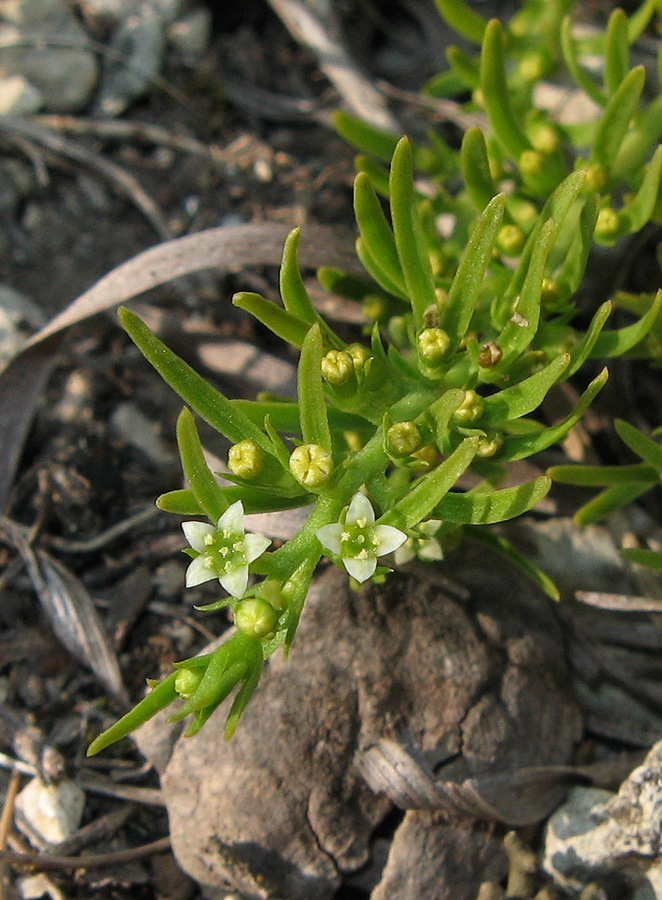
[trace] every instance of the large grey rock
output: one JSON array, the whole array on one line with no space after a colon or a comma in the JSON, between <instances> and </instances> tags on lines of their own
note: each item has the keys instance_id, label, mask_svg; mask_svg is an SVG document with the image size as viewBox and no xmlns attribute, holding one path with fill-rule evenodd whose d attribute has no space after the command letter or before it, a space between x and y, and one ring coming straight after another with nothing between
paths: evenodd
<instances>
[{"instance_id":1,"label":"large grey rock","mask_svg":"<svg viewBox=\"0 0 662 900\"><path fill-rule=\"evenodd\" d=\"M546 601L511 579L501 583L492 570L489 590L461 604L417 577L393 576L385 586L350 593L345 574L330 568L311 589L290 659L274 655L232 741L222 740L224 709L220 709L195 738L179 740L162 782L170 819L172 844L180 866L210 891L230 886L249 898L328 899L346 875L369 859L371 832L392 804L384 796L372 792L361 776L361 760L380 742L406 738L432 762L449 761L438 773L441 780L568 762L579 733L579 716L568 690L560 630ZM474 900L475 888L500 858L487 827L470 818L410 813L397 833L381 886L375 887L374 900L440 900ZM449 864L460 844L467 869L459 883Z\"/></svg>"},{"instance_id":2,"label":"large grey rock","mask_svg":"<svg viewBox=\"0 0 662 900\"><path fill-rule=\"evenodd\" d=\"M639 896L661 897L662 884L660 873L662 866L662 742L658 742L652 749L641 766L637 767L623 783L617 794L595 789L575 788L566 801L551 817L546 828L543 856L543 867L563 888L578 889L593 880L611 885L620 880L625 884L638 886ZM650 868L650 879L645 873Z\"/></svg>"},{"instance_id":3,"label":"large grey rock","mask_svg":"<svg viewBox=\"0 0 662 900\"><path fill-rule=\"evenodd\" d=\"M89 102L97 80L97 63L89 36L74 16L67 0L7 0L0 9L0 75L8 76L13 75L21 76L41 94L46 108L55 112L74 112L80 110Z\"/></svg>"}]
</instances>

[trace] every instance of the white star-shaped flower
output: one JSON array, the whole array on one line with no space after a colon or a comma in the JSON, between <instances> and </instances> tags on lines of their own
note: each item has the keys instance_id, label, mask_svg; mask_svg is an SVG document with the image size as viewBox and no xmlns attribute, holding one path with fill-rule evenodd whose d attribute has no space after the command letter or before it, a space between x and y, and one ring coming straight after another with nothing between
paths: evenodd
<instances>
[{"instance_id":1,"label":"white star-shaped flower","mask_svg":"<svg viewBox=\"0 0 662 900\"><path fill-rule=\"evenodd\" d=\"M367 581L375 573L378 557L394 551L406 541L407 535L395 527L387 525L375 525L375 514L369 499L359 491L353 497L347 510L344 521L323 526L316 531L316 536L324 547L340 557L347 572L357 581L361 583Z\"/></svg>"},{"instance_id":2,"label":"white star-shaped flower","mask_svg":"<svg viewBox=\"0 0 662 900\"><path fill-rule=\"evenodd\" d=\"M182 526L185 536L193 550L198 554L189 565L186 574L186 587L193 587L210 580L217 579L225 590L231 595L239 599L243 597L248 587L249 565L261 555L272 542L262 535L245 533L244 522L244 509L241 501L236 501L223 513L216 526L196 521L184 522Z\"/></svg>"}]
</instances>

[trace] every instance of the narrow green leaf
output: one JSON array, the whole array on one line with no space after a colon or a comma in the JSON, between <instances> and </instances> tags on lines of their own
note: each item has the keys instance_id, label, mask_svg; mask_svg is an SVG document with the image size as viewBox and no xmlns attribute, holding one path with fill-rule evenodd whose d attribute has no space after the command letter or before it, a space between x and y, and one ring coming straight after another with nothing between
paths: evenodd
<instances>
[{"instance_id":1,"label":"narrow green leaf","mask_svg":"<svg viewBox=\"0 0 662 900\"><path fill-rule=\"evenodd\" d=\"M462 80L464 91L468 88L473 91L480 88L480 68L478 60L470 56L460 48L455 46L449 46L446 51L446 56L449 64L454 74Z\"/></svg>"},{"instance_id":2,"label":"narrow green leaf","mask_svg":"<svg viewBox=\"0 0 662 900\"><path fill-rule=\"evenodd\" d=\"M641 548L623 548L621 551L622 554L629 562L645 566L652 569L658 570L662 570L662 552L658 551Z\"/></svg>"},{"instance_id":3,"label":"narrow green leaf","mask_svg":"<svg viewBox=\"0 0 662 900\"><path fill-rule=\"evenodd\" d=\"M518 161L524 151L532 149L529 141L518 121L510 104L505 65L503 27L499 19L492 19L485 28L481 56L481 78L480 82L483 100L490 122L501 144L514 160Z\"/></svg>"},{"instance_id":4,"label":"narrow green leaf","mask_svg":"<svg viewBox=\"0 0 662 900\"><path fill-rule=\"evenodd\" d=\"M436 7L443 18L456 32L479 46L482 42L487 23L483 17L462 0L435 0Z\"/></svg>"},{"instance_id":5,"label":"narrow green leaf","mask_svg":"<svg viewBox=\"0 0 662 900\"><path fill-rule=\"evenodd\" d=\"M539 326L542 285L548 256L555 234L555 222L549 218L540 231L539 236L527 266L526 276L514 311L517 315L516 320L511 316L496 341L497 345L503 350L503 365L505 370L509 362L517 358L531 342L537 331Z\"/></svg>"},{"instance_id":6,"label":"narrow green leaf","mask_svg":"<svg viewBox=\"0 0 662 900\"><path fill-rule=\"evenodd\" d=\"M662 447L653 440L625 421L617 419L614 422L615 430L623 442L636 454L642 459L657 470L658 475L662 475Z\"/></svg>"},{"instance_id":7,"label":"narrow green leaf","mask_svg":"<svg viewBox=\"0 0 662 900\"><path fill-rule=\"evenodd\" d=\"M637 110L645 82L646 74L644 66L637 66L631 70L609 100L597 127L591 151L591 160L603 164L610 172L612 164L616 158L631 121Z\"/></svg>"},{"instance_id":8,"label":"narrow green leaf","mask_svg":"<svg viewBox=\"0 0 662 900\"><path fill-rule=\"evenodd\" d=\"M385 291L409 303L409 298L406 291L402 291L396 283L390 279L388 275L367 248L363 240L360 236L356 241L356 250L357 256L365 269L374 279L377 284Z\"/></svg>"},{"instance_id":9,"label":"narrow green leaf","mask_svg":"<svg viewBox=\"0 0 662 900\"><path fill-rule=\"evenodd\" d=\"M620 219L631 234L639 231L650 221L658 199L662 169L662 146L658 146L650 162L646 167L644 177L640 186L634 197L627 201L619 212Z\"/></svg>"},{"instance_id":10,"label":"narrow green leaf","mask_svg":"<svg viewBox=\"0 0 662 900\"><path fill-rule=\"evenodd\" d=\"M238 500L242 501L246 514L262 513L278 511L299 507L310 502L310 494L294 495L268 491L263 488L247 486L222 487L224 497L227 507ZM162 494L156 501L158 508L170 513L187 516L204 514L192 491L187 489L181 489Z\"/></svg>"},{"instance_id":11,"label":"narrow green leaf","mask_svg":"<svg viewBox=\"0 0 662 900\"><path fill-rule=\"evenodd\" d=\"M393 154L398 141L398 136L381 130L344 111L340 110L333 113L332 119L333 124L338 134L350 144L362 152L368 154L385 163L390 163Z\"/></svg>"},{"instance_id":12,"label":"narrow green leaf","mask_svg":"<svg viewBox=\"0 0 662 900\"><path fill-rule=\"evenodd\" d=\"M505 206L505 194L497 194L488 204L475 224L466 247L462 254L442 313L441 325L451 339L451 346L456 347L464 337L469 328L475 307L487 269L490 263L501 225Z\"/></svg>"},{"instance_id":13,"label":"narrow green leaf","mask_svg":"<svg viewBox=\"0 0 662 900\"><path fill-rule=\"evenodd\" d=\"M611 14L609 18L606 35L604 79L605 88L609 94L613 94L617 89L629 71L630 63L630 45L628 17L622 9L616 8Z\"/></svg>"},{"instance_id":14,"label":"narrow green leaf","mask_svg":"<svg viewBox=\"0 0 662 900\"><path fill-rule=\"evenodd\" d=\"M327 452L331 453L332 445L326 406L321 369L323 350L321 331L317 324L310 328L303 343L297 373L297 387L302 435L304 443L316 444L324 448Z\"/></svg>"},{"instance_id":15,"label":"narrow green leaf","mask_svg":"<svg viewBox=\"0 0 662 900\"><path fill-rule=\"evenodd\" d=\"M95 739L87 749L87 757L95 755L112 744L127 736L142 724L172 703L178 696L175 690L174 685L177 672L173 672L155 687L132 709Z\"/></svg>"},{"instance_id":16,"label":"narrow green leaf","mask_svg":"<svg viewBox=\"0 0 662 900\"><path fill-rule=\"evenodd\" d=\"M571 352L571 363L566 373L567 377L571 377L574 373L578 371L591 354L607 320L611 314L613 306L611 301L605 301L596 311L586 331L580 340Z\"/></svg>"},{"instance_id":17,"label":"narrow green leaf","mask_svg":"<svg viewBox=\"0 0 662 900\"><path fill-rule=\"evenodd\" d=\"M426 475L418 479L411 491L400 500L378 520L380 524L391 524L396 525L404 523L406 528L411 528L430 516L433 510L466 470L474 459L479 445L479 437L470 437L465 439L447 459Z\"/></svg>"},{"instance_id":18,"label":"narrow green leaf","mask_svg":"<svg viewBox=\"0 0 662 900\"><path fill-rule=\"evenodd\" d=\"M156 337L136 314L125 308L120 308L119 317L123 326L138 348L170 387L204 420L233 443L246 439L251 439L267 452L272 453L271 445L263 432L244 415L219 391L214 388Z\"/></svg>"},{"instance_id":19,"label":"narrow green leaf","mask_svg":"<svg viewBox=\"0 0 662 900\"><path fill-rule=\"evenodd\" d=\"M464 399L465 393L462 389L452 389L445 392L436 400L430 404L429 408L416 419L416 423L430 429L436 442L441 441L447 430L452 415Z\"/></svg>"},{"instance_id":20,"label":"narrow green leaf","mask_svg":"<svg viewBox=\"0 0 662 900\"><path fill-rule=\"evenodd\" d=\"M613 182L617 184L638 173L644 165L654 147L662 137L662 94L658 94L636 117L633 126L624 137L617 155L611 166L610 171Z\"/></svg>"},{"instance_id":21,"label":"narrow green leaf","mask_svg":"<svg viewBox=\"0 0 662 900\"><path fill-rule=\"evenodd\" d=\"M478 423L479 427L498 426L512 419L516 419L526 415L538 408L553 385L558 381L568 368L570 361L570 354L561 354L539 371L518 383L486 398L484 411Z\"/></svg>"},{"instance_id":22,"label":"narrow green leaf","mask_svg":"<svg viewBox=\"0 0 662 900\"><path fill-rule=\"evenodd\" d=\"M262 425L266 416L269 416L272 425L277 431L301 435L301 428L298 403L291 401L270 401L264 400L256 401L240 399L235 399L230 402L257 425ZM330 426L334 431L345 430L359 430L366 427L365 420L359 416L339 410L330 406L327 411Z\"/></svg>"},{"instance_id":23,"label":"narrow green leaf","mask_svg":"<svg viewBox=\"0 0 662 900\"><path fill-rule=\"evenodd\" d=\"M156 501L157 507L166 512L181 515L200 515L204 512L191 489L180 489L167 492L159 496Z\"/></svg>"},{"instance_id":24,"label":"narrow green leaf","mask_svg":"<svg viewBox=\"0 0 662 900\"><path fill-rule=\"evenodd\" d=\"M600 487L637 482L641 483L645 481L657 482L659 473L654 467L641 464L633 464L631 465L598 466L582 465L563 465L550 467L546 472L554 481L565 484L589 487Z\"/></svg>"},{"instance_id":25,"label":"narrow green leaf","mask_svg":"<svg viewBox=\"0 0 662 900\"><path fill-rule=\"evenodd\" d=\"M399 259L394 235L368 176L364 173L358 173L354 183L354 206L356 221L365 247L368 251L371 259L375 261L391 282L397 286L401 294L406 296L405 281Z\"/></svg>"},{"instance_id":26,"label":"narrow green leaf","mask_svg":"<svg viewBox=\"0 0 662 900\"><path fill-rule=\"evenodd\" d=\"M637 9L634 10L628 21L628 35L630 44L635 43L645 30L656 10L660 11L660 4L659 0L644 0Z\"/></svg>"},{"instance_id":27,"label":"narrow green leaf","mask_svg":"<svg viewBox=\"0 0 662 900\"><path fill-rule=\"evenodd\" d=\"M608 369L603 369L599 375L590 383L580 398L574 410L565 420L538 433L510 436L505 439L504 444L499 453L499 460L504 462L527 458L545 449L563 439L570 430L581 418L608 379Z\"/></svg>"},{"instance_id":28,"label":"narrow green leaf","mask_svg":"<svg viewBox=\"0 0 662 900\"><path fill-rule=\"evenodd\" d=\"M573 519L577 525L587 525L600 521L613 512L622 508L650 489L650 482L641 483L637 482L615 485L603 491L577 511Z\"/></svg>"},{"instance_id":29,"label":"narrow green leaf","mask_svg":"<svg viewBox=\"0 0 662 900\"><path fill-rule=\"evenodd\" d=\"M279 306L256 293L250 292L237 292L232 299L232 304L248 312L269 329L277 336L294 346L300 349L309 327L306 322Z\"/></svg>"},{"instance_id":30,"label":"narrow green leaf","mask_svg":"<svg viewBox=\"0 0 662 900\"><path fill-rule=\"evenodd\" d=\"M194 418L188 409L184 408L178 417L176 429L178 447L184 476L190 485L193 494L199 505L212 522L216 523L225 511L227 506L222 490L206 462Z\"/></svg>"},{"instance_id":31,"label":"narrow green leaf","mask_svg":"<svg viewBox=\"0 0 662 900\"><path fill-rule=\"evenodd\" d=\"M483 211L490 201L498 192L493 180L490 170L488 154L484 134L478 126L468 128L463 137L460 153L460 161L462 173L468 193L479 212Z\"/></svg>"},{"instance_id":32,"label":"narrow green leaf","mask_svg":"<svg viewBox=\"0 0 662 900\"><path fill-rule=\"evenodd\" d=\"M279 276L280 282L280 291L284 306L287 311L309 325L314 324L317 320L317 315L304 284L298 264L298 247L301 228L295 228L289 234L285 242Z\"/></svg>"},{"instance_id":33,"label":"narrow green leaf","mask_svg":"<svg viewBox=\"0 0 662 900\"><path fill-rule=\"evenodd\" d=\"M499 490L487 492L457 493L447 493L434 510L434 517L450 523L476 525L497 523L519 516L533 508L550 491L551 479L546 476L541 476L530 482Z\"/></svg>"},{"instance_id":34,"label":"narrow green leaf","mask_svg":"<svg viewBox=\"0 0 662 900\"><path fill-rule=\"evenodd\" d=\"M429 255L417 209L417 198L413 181L413 170L411 146L407 138L401 138L392 159L389 185L390 189L391 215L397 251L413 311L416 329L423 328L425 311L436 304L435 285Z\"/></svg>"},{"instance_id":35,"label":"narrow green leaf","mask_svg":"<svg viewBox=\"0 0 662 900\"><path fill-rule=\"evenodd\" d=\"M577 50L572 35L572 21L570 16L566 16L561 25L561 47L565 63L573 79L579 88L585 92L594 102L601 106L605 106L608 100L607 96L588 73L583 69L579 61Z\"/></svg>"},{"instance_id":36,"label":"narrow green leaf","mask_svg":"<svg viewBox=\"0 0 662 900\"><path fill-rule=\"evenodd\" d=\"M598 337L591 353L591 358L607 358L620 356L635 347L648 333L655 323L662 307L662 289L656 295L649 310L636 322L631 325L618 329L601 333Z\"/></svg>"},{"instance_id":37,"label":"narrow green leaf","mask_svg":"<svg viewBox=\"0 0 662 900\"><path fill-rule=\"evenodd\" d=\"M598 197L594 195L587 198L581 209L579 217L579 227L567 251L566 257L557 275L556 281L565 288L569 297L577 291L583 279L590 252L593 246L593 237L599 209Z\"/></svg>"},{"instance_id":38,"label":"narrow green leaf","mask_svg":"<svg viewBox=\"0 0 662 900\"><path fill-rule=\"evenodd\" d=\"M368 175L373 186L378 193L385 198L389 199L389 170L379 163L364 155L358 155L355 160L355 165L357 172L363 172Z\"/></svg>"},{"instance_id":39,"label":"narrow green leaf","mask_svg":"<svg viewBox=\"0 0 662 900\"><path fill-rule=\"evenodd\" d=\"M224 731L224 740L230 740L234 733L241 717L258 685L262 671L263 661L260 656L260 661L252 664L249 668L234 699L229 713L226 720Z\"/></svg>"},{"instance_id":40,"label":"narrow green leaf","mask_svg":"<svg viewBox=\"0 0 662 900\"><path fill-rule=\"evenodd\" d=\"M285 471L289 472L289 462L290 454L283 441L272 424L269 413L264 418L264 427L271 443L270 450L276 457Z\"/></svg>"},{"instance_id":41,"label":"narrow green leaf","mask_svg":"<svg viewBox=\"0 0 662 900\"><path fill-rule=\"evenodd\" d=\"M550 577L518 550L506 539L490 531L477 527L471 529L468 533L472 539L479 541L495 549L522 571L548 596L555 601L560 600L560 593L557 587Z\"/></svg>"}]
</instances>

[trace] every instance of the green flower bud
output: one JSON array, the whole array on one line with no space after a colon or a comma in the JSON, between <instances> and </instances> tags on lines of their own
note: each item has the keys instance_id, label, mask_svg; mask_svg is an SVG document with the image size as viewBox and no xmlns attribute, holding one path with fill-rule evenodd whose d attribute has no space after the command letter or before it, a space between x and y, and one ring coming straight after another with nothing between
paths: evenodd
<instances>
[{"instance_id":1,"label":"green flower bud","mask_svg":"<svg viewBox=\"0 0 662 900\"><path fill-rule=\"evenodd\" d=\"M228 467L233 475L248 480L257 477L262 470L264 464L265 456L264 451L253 440L247 439L239 442L230 447L228 454Z\"/></svg>"},{"instance_id":2,"label":"green flower bud","mask_svg":"<svg viewBox=\"0 0 662 900\"><path fill-rule=\"evenodd\" d=\"M605 188L608 182L608 173L606 167L600 163L595 163L586 167L586 177L584 183L584 190L589 193L598 192L602 192Z\"/></svg>"},{"instance_id":3,"label":"green flower bud","mask_svg":"<svg viewBox=\"0 0 662 900\"><path fill-rule=\"evenodd\" d=\"M497 246L501 252L508 256L515 256L519 254L523 247L525 242L525 234L519 226L512 224L507 224L500 229L497 239Z\"/></svg>"},{"instance_id":4,"label":"green flower bud","mask_svg":"<svg viewBox=\"0 0 662 900\"><path fill-rule=\"evenodd\" d=\"M450 349L450 339L447 333L441 328L425 328L419 334L417 341L417 347L420 358L428 365L433 367L439 365Z\"/></svg>"},{"instance_id":5,"label":"green flower bud","mask_svg":"<svg viewBox=\"0 0 662 900\"><path fill-rule=\"evenodd\" d=\"M407 347L409 344L408 332L406 319L402 316L392 316L388 323L387 328L389 336L394 345L401 347Z\"/></svg>"},{"instance_id":6,"label":"green flower bud","mask_svg":"<svg viewBox=\"0 0 662 900\"><path fill-rule=\"evenodd\" d=\"M321 360L321 368L322 376L331 386L338 386L346 383L355 375L354 362L352 356L347 351L329 350Z\"/></svg>"},{"instance_id":7,"label":"green flower bud","mask_svg":"<svg viewBox=\"0 0 662 900\"><path fill-rule=\"evenodd\" d=\"M536 150L526 150L522 152L519 161L519 167L523 176L538 176L543 173L545 164L545 159L542 153Z\"/></svg>"},{"instance_id":8,"label":"green flower bud","mask_svg":"<svg viewBox=\"0 0 662 900\"><path fill-rule=\"evenodd\" d=\"M309 489L319 488L327 482L334 468L333 458L322 446L315 444L304 444L295 448L290 457L289 463L290 471L299 484Z\"/></svg>"},{"instance_id":9,"label":"green flower bud","mask_svg":"<svg viewBox=\"0 0 662 900\"><path fill-rule=\"evenodd\" d=\"M610 207L603 207L598 213L595 229L595 233L598 238L609 239L613 238L618 234L620 227L620 217L617 211Z\"/></svg>"},{"instance_id":10,"label":"green flower bud","mask_svg":"<svg viewBox=\"0 0 662 900\"><path fill-rule=\"evenodd\" d=\"M473 424L479 420L483 413L484 409L484 401L475 391L470 389L465 392L463 401L454 412L452 416L453 420L458 424L464 426Z\"/></svg>"},{"instance_id":11,"label":"green flower bud","mask_svg":"<svg viewBox=\"0 0 662 900\"><path fill-rule=\"evenodd\" d=\"M558 282L554 279L545 276L542 281L541 290L541 302L543 306L550 306L555 303L560 299L559 288Z\"/></svg>"},{"instance_id":12,"label":"green flower bud","mask_svg":"<svg viewBox=\"0 0 662 900\"><path fill-rule=\"evenodd\" d=\"M440 455L437 447L433 444L426 444L411 454L418 462L416 468L428 470L434 467L440 461Z\"/></svg>"},{"instance_id":13,"label":"green flower bud","mask_svg":"<svg viewBox=\"0 0 662 900\"><path fill-rule=\"evenodd\" d=\"M272 579L266 579L260 586L258 592L259 597L265 601L276 610L282 610L286 604L286 600L283 593L283 590L278 582Z\"/></svg>"},{"instance_id":14,"label":"green flower bud","mask_svg":"<svg viewBox=\"0 0 662 900\"><path fill-rule=\"evenodd\" d=\"M533 82L540 81L545 75L549 66L549 60L545 53L538 51L534 51L526 54L521 60L519 64L519 73L526 81Z\"/></svg>"},{"instance_id":15,"label":"green flower bud","mask_svg":"<svg viewBox=\"0 0 662 900\"><path fill-rule=\"evenodd\" d=\"M560 133L554 125L542 122L538 122L529 129L529 136L534 149L544 154L550 154L554 152L559 148L561 141Z\"/></svg>"},{"instance_id":16,"label":"green flower bud","mask_svg":"<svg viewBox=\"0 0 662 900\"><path fill-rule=\"evenodd\" d=\"M175 690L179 696L186 700L192 697L201 681L205 672L204 668L189 669L187 668L179 668L176 673L174 685Z\"/></svg>"},{"instance_id":17,"label":"green flower bud","mask_svg":"<svg viewBox=\"0 0 662 900\"><path fill-rule=\"evenodd\" d=\"M271 605L261 598L253 598L242 601L235 610L234 615L235 625L239 631L251 637L261 638L265 637L273 631L278 618L278 613Z\"/></svg>"},{"instance_id":18,"label":"green flower bud","mask_svg":"<svg viewBox=\"0 0 662 900\"><path fill-rule=\"evenodd\" d=\"M387 312L387 305L384 298L378 295L367 295L362 302L362 309L365 316L372 321L377 321L383 317Z\"/></svg>"},{"instance_id":19,"label":"green flower bud","mask_svg":"<svg viewBox=\"0 0 662 900\"><path fill-rule=\"evenodd\" d=\"M358 343L353 343L347 346L345 353L348 353L353 361L355 370L357 375L361 375L366 367L366 365L372 358L370 353L366 347Z\"/></svg>"},{"instance_id":20,"label":"green flower bud","mask_svg":"<svg viewBox=\"0 0 662 900\"><path fill-rule=\"evenodd\" d=\"M484 458L488 458L494 456L503 445L503 440L500 435L494 433L493 435L484 437L480 439L479 445L476 453L477 457Z\"/></svg>"},{"instance_id":21,"label":"green flower bud","mask_svg":"<svg viewBox=\"0 0 662 900\"><path fill-rule=\"evenodd\" d=\"M495 366L501 359L503 355L501 348L494 341L489 341L481 346L478 356L478 362L481 367L488 368Z\"/></svg>"},{"instance_id":22,"label":"green flower bud","mask_svg":"<svg viewBox=\"0 0 662 900\"><path fill-rule=\"evenodd\" d=\"M388 453L397 458L402 458L410 455L421 448L423 438L420 431L414 422L408 421L404 421L393 424L388 430L386 436L386 448Z\"/></svg>"}]
</instances>

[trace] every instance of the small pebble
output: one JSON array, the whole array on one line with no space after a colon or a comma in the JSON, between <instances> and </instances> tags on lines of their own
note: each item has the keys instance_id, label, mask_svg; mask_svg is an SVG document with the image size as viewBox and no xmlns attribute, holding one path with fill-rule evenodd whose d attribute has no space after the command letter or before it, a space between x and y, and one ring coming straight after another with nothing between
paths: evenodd
<instances>
[{"instance_id":1,"label":"small pebble","mask_svg":"<svg viewBox=\"0 0 662 900\"><path fill-rule=\"evenodd\" d=\"M77 831L82 817L85 801L85 792L72 780L64 780L56 784L45 785L39 778L33 778L17 796L15 802L16 824L32 843L39 847L59 844Z\"/></svg>"}]
</instances>

